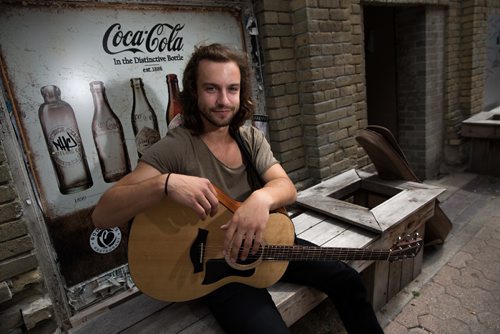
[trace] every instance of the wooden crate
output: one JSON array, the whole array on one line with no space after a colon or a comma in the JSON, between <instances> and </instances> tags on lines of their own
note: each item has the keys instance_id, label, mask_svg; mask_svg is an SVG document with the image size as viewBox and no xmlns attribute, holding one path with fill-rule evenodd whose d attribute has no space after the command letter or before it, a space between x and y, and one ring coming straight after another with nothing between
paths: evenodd
<instances>
[{"instance_id":1,"label":"wooden crate","mask_svg":"<svg viewBox=\"0 0 500 334\"><path fill-rule=\"evenodd\" d=\"M500 111L482 112L476 114L462 122L462 135L471 139L469 168L471 172L495 176L500 176Z\"/></svg>"}]
</instances>

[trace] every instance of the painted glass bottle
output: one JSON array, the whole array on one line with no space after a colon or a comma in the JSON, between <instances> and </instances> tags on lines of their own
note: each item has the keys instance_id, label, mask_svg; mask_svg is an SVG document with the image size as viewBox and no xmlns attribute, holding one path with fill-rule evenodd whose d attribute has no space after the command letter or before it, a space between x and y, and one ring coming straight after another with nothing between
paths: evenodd
<instances>
[{"instance_id":1,"label":"painted glass bottle","mask_svg":"<svg viewBox=\"0 0 500 334\"><path fill-rule=\"evenodd\" d=\"M145 94L143 82L141 78L134 78L130 79L133 92L132 125L135 137L136 145L139 156L141 156L145 151L149 147L160 139L160 136L157 118L154 111L149 102Z\"/></svg>"},{"instance_id":2,"label":"painted glass bottle","mask_svg":"<svg viewBox=\"0 0 500 334\"><path fill-rule=\"evenodd\" d=\"M94 114L92 122L92 132L97 151L103 177L105 182L113 182L117 181L130 172L130 162L123 132L123 128L119 119L110 106L106 94L103 81L93 81L89 84L92 95L94 106Z\"/></svg>"},{"instance_id":3,"label":"painted glass bottle","mask_svg":"<svg viewBox=\"0 0 500 334\"><path fill-rule=\"evenodd\" d=\"M169 97L166 113L166 117L168 129L171 129L181 124L182 122L182 106L180 100L178 81L176 74L166 74L166 81L168 89Z\"/></svg>"},{"instance_id":4,"label":"painted glass bottle","mask_svg":"<svg viewBox=\"0 0 500 334\"><path fill-rule=\"evenodd\" d=\"M44 99L44 103L39 107L39 117L52 164L56 173L59 189L62 194L68 194L78 192L90 188L93 184L92 179L74 112L71 106L61 99L61 91L56 85L49 85L41 88L41 93Z\"/></svg>"}]
</instances>

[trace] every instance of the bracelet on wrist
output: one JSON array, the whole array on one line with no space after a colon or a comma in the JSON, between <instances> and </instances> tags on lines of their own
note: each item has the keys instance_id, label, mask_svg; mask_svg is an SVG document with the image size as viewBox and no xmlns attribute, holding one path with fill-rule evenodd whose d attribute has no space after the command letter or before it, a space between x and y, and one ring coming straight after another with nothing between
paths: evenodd
<instances>
[{"instance_id":1,"label":"bracelet on wrist","mask_svg":"<svg viewBox=\"0 0 500 334\"><path fill-rule=\"evenodd\" d=\"M168 174L165 181L164 190L165 195L168 196L168 183L171 173L168 173Z\"/></svg>"}]
</instances>

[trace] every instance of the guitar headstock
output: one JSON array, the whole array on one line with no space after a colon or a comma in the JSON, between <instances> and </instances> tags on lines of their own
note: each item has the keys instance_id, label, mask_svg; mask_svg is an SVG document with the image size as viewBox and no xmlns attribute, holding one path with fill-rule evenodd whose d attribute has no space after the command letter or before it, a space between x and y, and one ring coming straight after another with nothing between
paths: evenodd
<instances>
[{"instance_id":1,"label":"guitar headstock","mask_svg":"<svg viewBox=\"0 0 500 334\"><path fill-rule=\"evenodd\" d=\"M423 245L423 239L418 235L420 234L416 233L412 236L407 234L405 237L399 237L397 242L390 248L390 252L388 260L391 261L397 261L415 257L418 253Z\"/></svg>"}]
</instances>

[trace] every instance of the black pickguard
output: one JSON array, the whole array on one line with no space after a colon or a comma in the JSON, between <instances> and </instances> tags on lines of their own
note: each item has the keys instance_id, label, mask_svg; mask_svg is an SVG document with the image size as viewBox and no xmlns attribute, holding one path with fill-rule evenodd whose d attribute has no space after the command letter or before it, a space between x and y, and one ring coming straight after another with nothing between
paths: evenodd
<instances>
[{"instance_id":1,"label":"black pickguard","mask_svg":"<svg viewBox=\"0 0 500 334\"><path fill-rule=\"evenodd\" d=\"M206 266L206 274L202 283L205 285L214 283L226 277L231 276L250 277L255 273L255 269L241 270L235 269L228 265L224 258L214 259L207 261Z\"/></svg>"},{"instance_id":2,"label":"black pickguard","mask_svg":"<svg viewBox=\"0 0 500 334\"><path fill-rule=\"evenodd\" d=\"M207 244L208 231L200 228L197 235L190 248L190 259L193 266L193 273L206 272L202 284L206 285L214 283L226 277L230 276L251 277L255 272L254 268L243 270L236 269L228 265L224 258L211 259L206 262L206 265L204 269L205 257L205 253L204 251ZM244 261L240 259L236 262L241 265L247 265L252 263L255 259L248 259Z\"/></svg>"}]
</instances>

